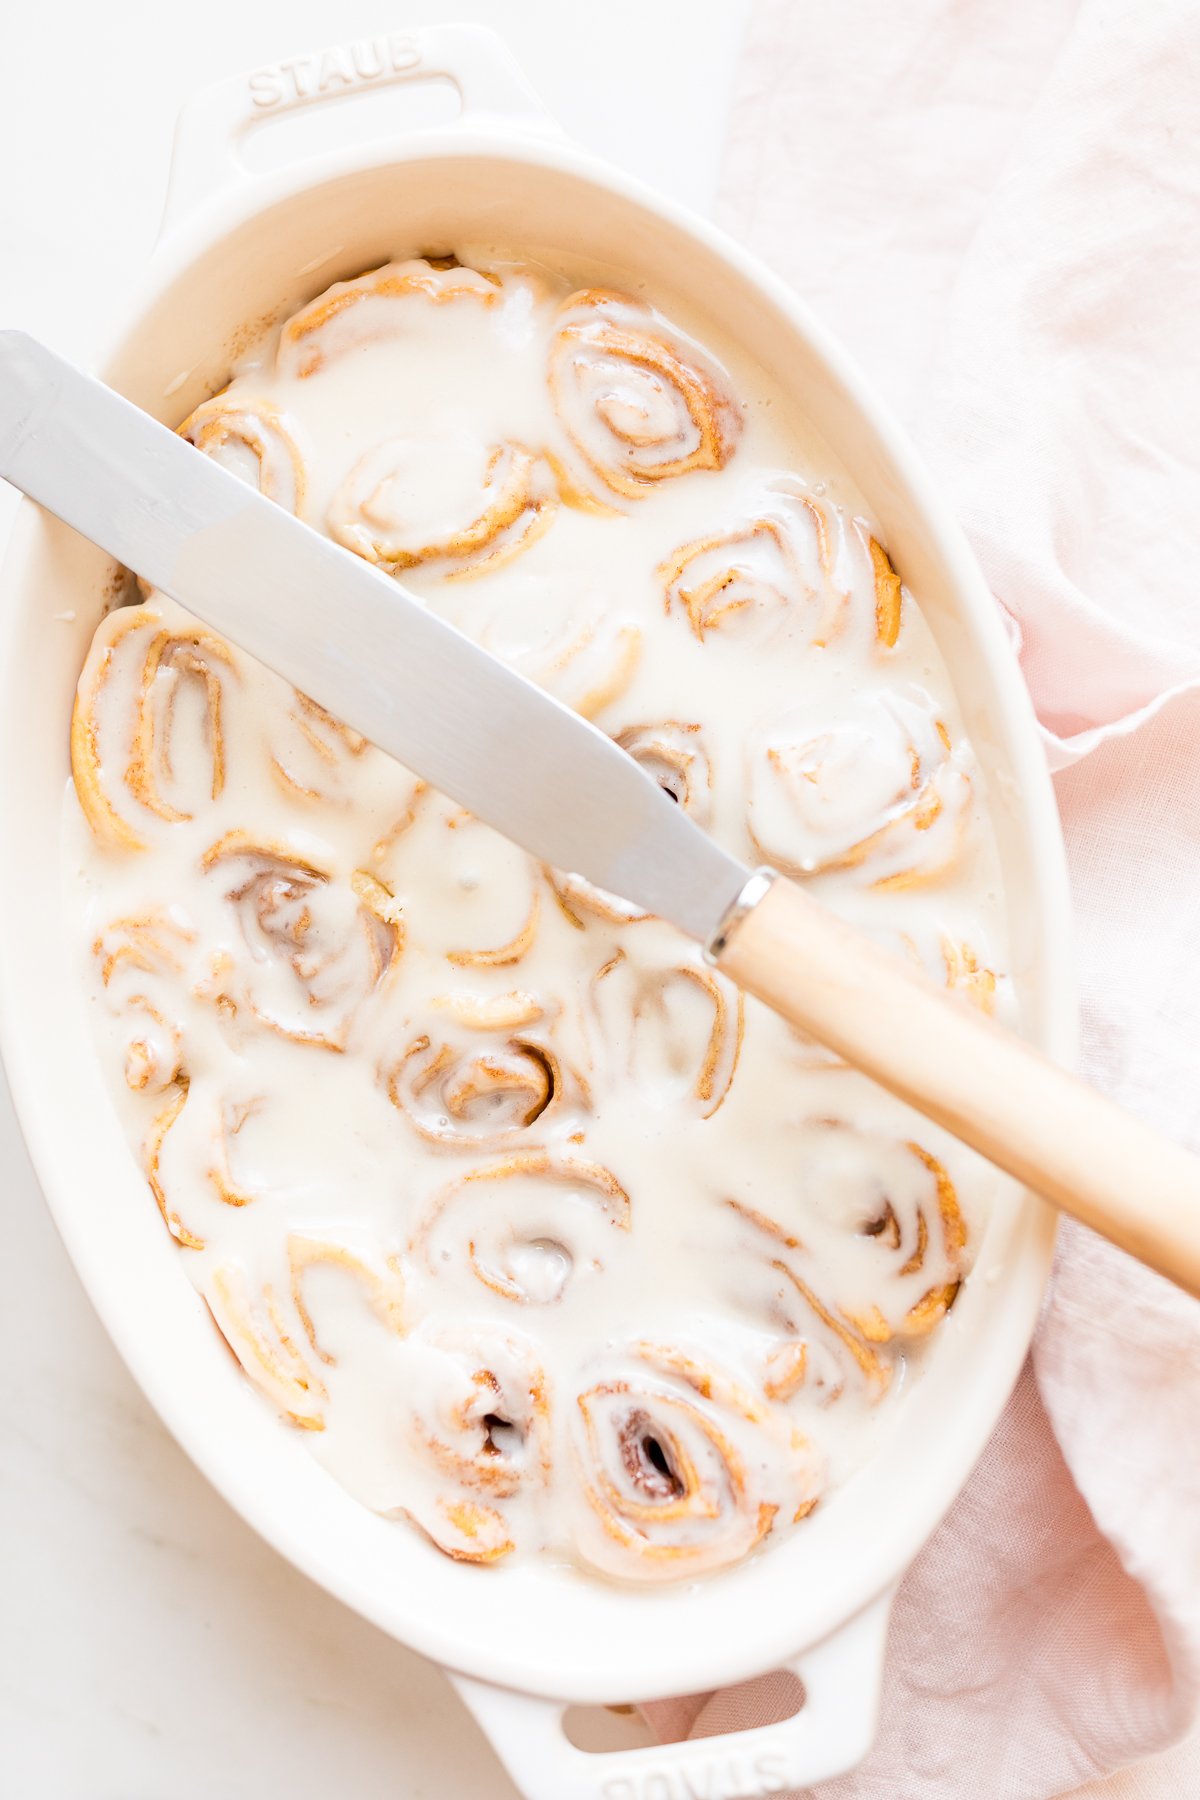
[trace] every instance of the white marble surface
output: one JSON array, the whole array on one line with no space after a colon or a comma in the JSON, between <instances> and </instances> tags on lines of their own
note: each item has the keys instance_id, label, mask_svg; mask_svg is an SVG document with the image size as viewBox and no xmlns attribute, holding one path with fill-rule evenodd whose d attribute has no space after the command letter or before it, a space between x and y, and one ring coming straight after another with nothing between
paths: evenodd
<instances>
[{"instance_id":1,"label":"white marble surface","mask_svg":"<svg viewBox=\"0 0 1200 1800\"><path fill-rule=\"evenodd\" d=\"M20 1800L239 1800L286 1793L290 1800L432 1800L511 1800L514 1791L442 1676L296 1575L228 1510L165 1435L102 1334L44 1211L3 1086L0 1090L0 1161L5 1239L0 1265L0 1353L10 1374L0 1398L0 1795ZM471 17L501 29L556 112L583 141L703 209L715 188L729 78L749 0L610 0L600 9L572 0L391 0L207 0L200 9L147 0L61 0L57 7L9 6L0 22L0 316L85 359L112 317L109 303L153 242L176 107L198 84L330 42L433 20ZM1162 1800L1200 1792L1196 1758L1180 1754L1087 1792L1093 1800ZM10 496L0 490L0 537L6 531Z\"/></svg>"}]
</instances>

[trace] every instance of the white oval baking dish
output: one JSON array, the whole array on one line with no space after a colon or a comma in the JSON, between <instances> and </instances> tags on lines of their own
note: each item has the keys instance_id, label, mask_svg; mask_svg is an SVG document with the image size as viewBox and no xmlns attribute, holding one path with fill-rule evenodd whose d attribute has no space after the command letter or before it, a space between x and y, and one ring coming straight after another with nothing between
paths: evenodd
<instances>
[{"instance_id":1,"label":"white oval baking dish","mask_svg":"<svg viewBox=\"0 0 1200 1800\"><path fill-rule=\"evenodd\" d=\"M897 1583L960 1489L1003 1407L1029 1344L1049 1266L1054 1223L1036 1202L1022 1198L996 1212L928 1372L908 1400L903 1431L787 1541L716 1580L652 1591L603 1586L538 1564L482 1571L450 1562L418 1537L359 1508L265 1411L224 1352L160 1222L105 1092L74 955L60 914L60 820L73 686L114 572L100 554L23 504L3 568L0 634L0 833L9 862L0 897L0 1034L19 1114L52 1212L101 1318L163 1421L233 1506L299 1568L384 1629L450 1669L522 1790L536 1800L677 1800L777 1793L839 1773L864 1755L874 1729L889 1604ZM1066 879L1056 810L1030 707L996 608L967 547L907 443L834 342L784 286L720 233L572 146L541 109L496 38L473 27L445 27L371 40L229 82L199 97L179 124L164 237L130 295L121 336L101 367L105 379L171 424L221 383L241 340L283 309L394 254L484 241L590 262L646 284L669 312L672 292L688 291L801 402L863 490L941 645L984 770L1012 909L1013 971L1028 1035L1062 1061L1073 1055ZM807 1704L785 1724L694 1744L593 1755L571 1747L561 1729L565 1703L638 1701L735 1682L783 1666L802 1675ZM454 121L249 175L238 158L243 134L255 123L398 83L448 79L462 102Z\"/></svg>"}]
</instances>

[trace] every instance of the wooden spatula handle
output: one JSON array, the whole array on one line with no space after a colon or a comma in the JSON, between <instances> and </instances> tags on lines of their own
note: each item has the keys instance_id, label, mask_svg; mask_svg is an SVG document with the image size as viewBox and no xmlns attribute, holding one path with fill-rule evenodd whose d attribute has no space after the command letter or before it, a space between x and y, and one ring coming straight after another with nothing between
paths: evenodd
<instances>
[{"instance_id":1,"label":"wooden spatula handle","mask_svg":"<svg viewBox=\"0 0 1200 1800\"><path fill-rule=\"evenodd\" d=\"M1200 1159L1164 1139L978 1011L884 952L785 878L775 877L761 898L733 919L711 950L717 966L741 986L1044 1197L1199 1297L1200 1293Z\"/></svg>"}]
</instances>

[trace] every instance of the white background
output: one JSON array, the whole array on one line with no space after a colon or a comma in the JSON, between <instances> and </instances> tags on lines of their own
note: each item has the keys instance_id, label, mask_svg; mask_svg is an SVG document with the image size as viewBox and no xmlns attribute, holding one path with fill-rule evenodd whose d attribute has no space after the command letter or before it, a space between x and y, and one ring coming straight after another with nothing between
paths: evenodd
<instances>
[{"instance_id":1,"label":"white background","mask_svg":"<svg viewBox=\"0 0 1200 1800\"><path fill-rule=\"evenodd\" d=\"M0 1181L4 1226L0 1272L0 1646L0 1795L5 1800L252 1800L512 1800L514 1791L441 1675L319 1592L257 1540L212 1492L159 1426L101 1332L50 1225L0 1085ZM106 333L155 236L176 108L200 84L338 41L437 20L468 17L501 30L554 112L583 142L706 211L715 192L725 111L748 0L447 0L410 7L351 0L124 0L9 3L0 23L0 324L21 325L84 360ZM1200 1788L1176 1758L1088 1792L1099 1800L1182 1800ZM0 490L0 538L7 528L9 495Z\"/></svg>"}]
</instances>

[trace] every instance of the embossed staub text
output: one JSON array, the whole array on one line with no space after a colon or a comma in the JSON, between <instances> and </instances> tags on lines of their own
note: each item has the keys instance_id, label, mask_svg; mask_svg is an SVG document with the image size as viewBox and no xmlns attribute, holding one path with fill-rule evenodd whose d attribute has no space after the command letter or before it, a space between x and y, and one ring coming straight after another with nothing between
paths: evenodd
<instances>
[{"instance_id":1,"label":"embossed staub text","mask_svg":"<svg viewBox=\"0 0 1200 1800\"><path fill-rule=\"evenodd\" d=\"M391 33L352 42L258 69L248 77L250 100L256 109L263 111L378 81L417 67L421 56L415 40L403 33Z\"/></svg>"},{"instance_id":2,"label":"embossed staub text","mask_svg":"<svg viewBox=\"0 0 1200 1800\"><path fill-rule=\"evenodd\" d=\"M793 1784L790 1758L784 1748L777 1752L767 1749L752 1755L699 1759L681 1767L668 1764L642 1766L637 1773L612 1778L601 1783L602 1800L734 1800L747 1793L783 1794Z\"/></svg>"}]
</instances>

